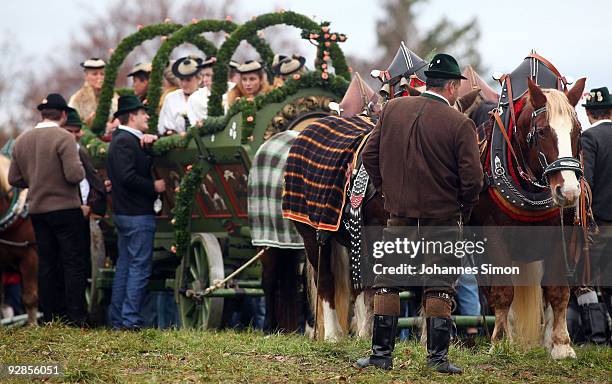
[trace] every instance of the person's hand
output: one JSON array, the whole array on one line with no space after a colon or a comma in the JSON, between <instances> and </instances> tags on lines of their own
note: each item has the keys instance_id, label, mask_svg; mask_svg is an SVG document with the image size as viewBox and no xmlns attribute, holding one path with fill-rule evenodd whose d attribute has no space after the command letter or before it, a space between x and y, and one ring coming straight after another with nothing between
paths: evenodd
<instances>
[{"instance_id":1,"label":"person's hand","mask_svg":"<svg viewBox=\"0 0 612 384\"><path fill-rule=\"evenodd\" d=\"M114 119L106 123L106 132L107 134L111 134L120 124L119 119L117 118Z\"/></svg>"},{"instance_id":2,"label":"person's hand","mask_svg":"<svg viewBox=\"0 0 612 384\"><path fill-rule=\"evenodd\" d=\"M144 134L140 141L141 146L144 147L145 145L149 145L155 142L158 138L158 136L156 135L148 134Z\"/></svg>"},{"instance_id":3,"label":"person's hand","mask_svg":"<svg viewBox=\"0 0 612 384\"><path fill-rule=\"evenodd\" d=\"M154 188L156 193L160 193L164 192L166 187L165 182L163 179L159 179L154 181Z\"/></svg>"},{"instance_id":4,"label":"person's hand","mask_svg":"<svg viewBox=\"0 0 612 384\"><path fill-rule=\"evenodd\" d=\"M81 209L84 217L87 218L88 218L91 212L91 207L90 207L86 205L81 205Z\"/></svg>"},{"instance_id":5,"label":"person's hand","mask_svg":"<svg viewBox=\"0 0 612 384\"><path fill-rule=\"evenodd\" d=\"M107 179L108 180L104 180L104 186L107 193L110 193L112 189L112 183L111 181Z\"/></svg>"}]
</instances>

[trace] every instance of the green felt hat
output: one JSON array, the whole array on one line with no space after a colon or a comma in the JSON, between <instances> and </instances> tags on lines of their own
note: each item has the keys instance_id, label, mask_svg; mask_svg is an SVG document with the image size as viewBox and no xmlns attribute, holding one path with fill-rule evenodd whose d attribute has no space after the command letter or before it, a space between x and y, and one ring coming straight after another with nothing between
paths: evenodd
<instances>
[{"instance_id":1,"label":"green felt hat","mask_svg":"<svg viewBox=\"0 0 612 384\"><path fill-rule=\"evenodd\" d=\"M67 112L67 120L65 124L63 125L68 126L81 127L83 123L77 111L73 108L69 108Z\"/></svg>"},{"instance_id":2,"label":"green felt hat","mask_svg":"<svg viewBox=\"0 0 612 384\"><path fill-rule=\"evenodd\" d=\"M118 110L114 114L115 118L123 114L141 109L146 110L146 106L142 104L140 100L137 96L133 95L125 95L119 97L118 104Z\"/></svg>"},{"instance_id":3,"label":"green felt hat","mask_svg":"<svg viewBox=\"0 0 612 384\"><path fill-rule=\"evenodd\" d=\"M462 75L458 64L456 60L451 56L447 54L436 54L431 61L428 68L424 73L428 78L449 79L468 79Z\"/></svg>"},{"instance_id":4,"label":"green felt hat","mask_svg":"<svg viewBox=\"0 0 612 384\"><path fill-rule=\"evenodd\" d=\"M586 97L586 103L581 105L587 109L612 109L612 97L611 97L607 87L598 88L592 89Z\"/></svg>"}]
</instances>

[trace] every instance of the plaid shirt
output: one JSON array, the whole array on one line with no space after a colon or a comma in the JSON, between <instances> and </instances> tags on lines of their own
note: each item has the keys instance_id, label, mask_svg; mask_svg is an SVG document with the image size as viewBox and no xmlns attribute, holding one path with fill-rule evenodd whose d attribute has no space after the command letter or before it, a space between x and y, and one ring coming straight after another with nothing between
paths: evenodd
<instances>
[{"instance_id":1,"label":"plaid shirt","mask_svg":"<svg viewBox=\"0 0 612 384\"><path fill-rule=\"evenodd\" d=\"M251 228L252 244L256 246L268 246L280 248L299 249L304 249L303 241L291 220L284 219L282 215L282 208L283 178L287 157L292 144L299 132L293 131L285 131L275 135L261 145L254 158L248 180L248 202L249 224Z\"/></svg>"}]
</instances>

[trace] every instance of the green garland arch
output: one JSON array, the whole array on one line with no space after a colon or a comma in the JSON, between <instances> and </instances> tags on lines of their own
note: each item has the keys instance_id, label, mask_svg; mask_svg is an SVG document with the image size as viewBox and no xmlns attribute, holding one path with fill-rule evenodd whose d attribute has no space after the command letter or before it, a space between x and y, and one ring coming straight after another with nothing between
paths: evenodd
<instances>
[{"instance_id":1,"label":"green garland arch","mask_svg":"<svg viewBox=\"0 0 612 384\"><path fill-rule=\"evenodd\" d=\"M160 138L152 147L154 154L161 155L175 148L185 147L195 135L201 136L224 130L230 117L242 111L243 117L243 142L248 140L255 126L255 119L257 111L269 103L279 102L305 88L322 87L341 97L346 91L351 76L343 54L335 41L324 47L319 45L316 63L317 70L306 74L288 79L283 86L251 100L240 100L233 105L224 117L221 102L221 95L226 92L227 66L235 50L242 40L246 40L256 49L265 62L271 62L273 53L267 44L257 36L257 31L273 25L286 24L302 29L302 37L309 39L309 33L318 32L324 27L328 28L329 23L318 24L307 17L293 12L282 12L262 15L239 27L228 21L206 20L184 27L174 24L162 24L145 27L122 41L109 61L101 99L91 131L86 129L82 140L92 155L100 159L105 159L109 144L102 141L97 137L104 129L113 93L113 86L118 68L129 52L146 40L162 35L171 35L162 46L153 60L153 68L148 97L149 103L157 108L159 101L163 71L172 49L185 42L193 43L209 56L215 54L215 47L199 33L210 31L227 30L233 31L217 52L217 62L214 67L214 81L209 107L210 116L202 126L190 127L185 134ZM198 159L182 178L176 197L176 204L173 210L174 219L175 245L172 251L181 256L187 253L190 239L189 224L194 195L203 176L204 164ZM336 75L328 75L324 62L324 50L332 61ZM156 127L157 113L153 112L155 124L151 121L150 127ZM209 29L214 26L220 29Z\"/></svg>"},{"instance_id":2,"label":"green garland arch","mask_svg":"<svg viewBox=\"0 0 612 384\"><path fill-rule=\"evenodd\" d=\"M209 102L209 115L214 116L221 116L223 113L222 100L222 96L227 90L227 69L232 56L242 40L246 40L250 36L257 35L258 31L270 26L281 24L285 24L294 26L304 29L306 28L311 29L317 26L315 22L305 16L292 12L283 12L281 13L270 13L259 16L244 24L237 29L232 34L221 46L218 53L217 62L214 68L213 83L211 95ZM270 63L273 58L273 53L268 54L257 50L264 62Z\"/></svg>"},{"instance_id":3,"label":"green garland arch","mask_svg":"<svg viewBox=\"0 0 612 384\"><path fill-rule=\"evenodd\" d=\"M171 35L161 46L157 52L152 62L153 67L149 84L149 88L147 98L150 108L149 131L153 133L157 132L157 126L159 117L157 112L162 92L163 72L170 56L173 50L180 45L187 42L193 43L208 56L213 56L217 54L217 48L209 41L199 34L206 32L216 32L223 31L230 33L236 29L237 25L231 21L211 20L201 20L196 23L183 27ZM201 43L197 45L196 41Z\"/></svg>"},{"instance_id":4,"label":"green garland arch","mask_svg":"<svg viewBox=\"0 0 612 384\"><path fill-rule=\"evenodd\" d=\"M280 24L284 24L296 27L306 31L316 30L321 26L306 16L290 11L270 13L259 16L244 24L234 31L230 37L223 43L219 49L217 58L217 62L214 67L213 84L208 106L209 110L209 116L219 116L223 115L222 96L227 90L227 68L232 55L242 40L246 40L251 36L256 36L258 31L271 26ZM331 58L334 62L336 69L336 74L344 77L350 81L350 74L343 55L337 44L334 41L329 48ZM264 61L268 63L272 61L273 53L263 52L256 46L254 46ZM320 48L317 57L323 56Z\"/></svg>"},{"instance_id":5,"label":"green garland arch","mask_svg":"<svg viewBox=\"0 0 612 384\"><path fill-rule=\"evenodd\" d=\"M142 28L136 32L122 40L114 51L105 69L105 77L100 96L100 101L97 108L95 117L91 127L91 131L98 136L104 133L108 114L110 110L118 69L130 52L145 41L152 39L156 37L170 34L180 29L182 26L178 24L162 24L150 25Z\"/></svg>"},{"instance_id":6,"label":"green garland arch","mask_svg":"<svg viewBox=\"0 0 612 384\"><path fill-rule=\"evenodd\" d=\"M202 20L184 27L172 34L162 45L153 59L153 70L150 81L149 90L147 97L150 108L149 131L155 133L157 129L158 119L159 117L157 111L161 95L162 85L163 71L170 55L173 49L186 42L196 43L196 41L202 41L202 44L195 44L199 48L208 56L213 56L217 54L217 48L200 34L207 32L216 32L223 31L229 34L236 30L238 25L228 20ZM272 51L268 44L256 35L248 37L247 41L258 50L272 56Z\"/></svg>"},{"instance_id":7,"label":"green garland arch","mask_svg":"<svg viewBox=\"0 0 612 384\"><path fill-rule=\"evenodd\" d=\"M243 144L248 142L248 138L252 133L256 123L256 112L267 104L279 102L303 89L315 87L326 88L340 98L345 94L349 83L344 77L331 75L326 81L321 77L322 71L313 71L296 78L289 79L281 86L264 95L260 95L251 100L242 99L236 102L229 110L226 116L209 117L202 126L195 126L188 130L185 134L162 137L153 144L152 151L154 155L160 156L173 149L186 147L194 134L202 136L218 132L225 129L230 118L238 113L243 112L242 121L242 136ZM90 130L85 130L81 140L88 150L91 156L101 160L105 158L109 144L99 139ZM249 116L254 118L249 120Z\"/></svg>"}]
</instances>

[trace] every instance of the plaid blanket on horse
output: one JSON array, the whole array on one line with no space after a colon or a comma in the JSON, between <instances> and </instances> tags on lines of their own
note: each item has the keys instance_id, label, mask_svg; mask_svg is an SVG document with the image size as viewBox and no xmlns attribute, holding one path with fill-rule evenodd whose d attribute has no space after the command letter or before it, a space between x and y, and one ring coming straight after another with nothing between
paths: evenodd
<instances>
[{"instance_id":1,"label":"plaid blanket on horse","mask_svg":"<svg viewBox=\"0 0 612 384\"><path fill-rule=\"evenodd\" d=\"M337 231L340 224L342 209L344 205L348 183L350 179L347 175L355 154L362 144L364 137L375 127L368 118L360 116L345 118L334 116L328 116L313 122L297 137L289 153L285 175L285 189L283 197L283 217L307 224L317 229Z\"/></svg>"},{"instance_id":2,"label":"plaid blanket on horse","mask_svg":"<svg viewBox=\"0 0 612 384\"><path fill-rule=\"evenodd\" d=\"M274 135L261 146L254 157L248 180L248 209L249 223L251 230L252 244L256 246L268 246L289 249L304 249L303 240L297 231L293 222L282 217L282 201L283 179L287 157L292 144L299 132L293 131L286 131Z\"/></svg>"}]
</instances>

